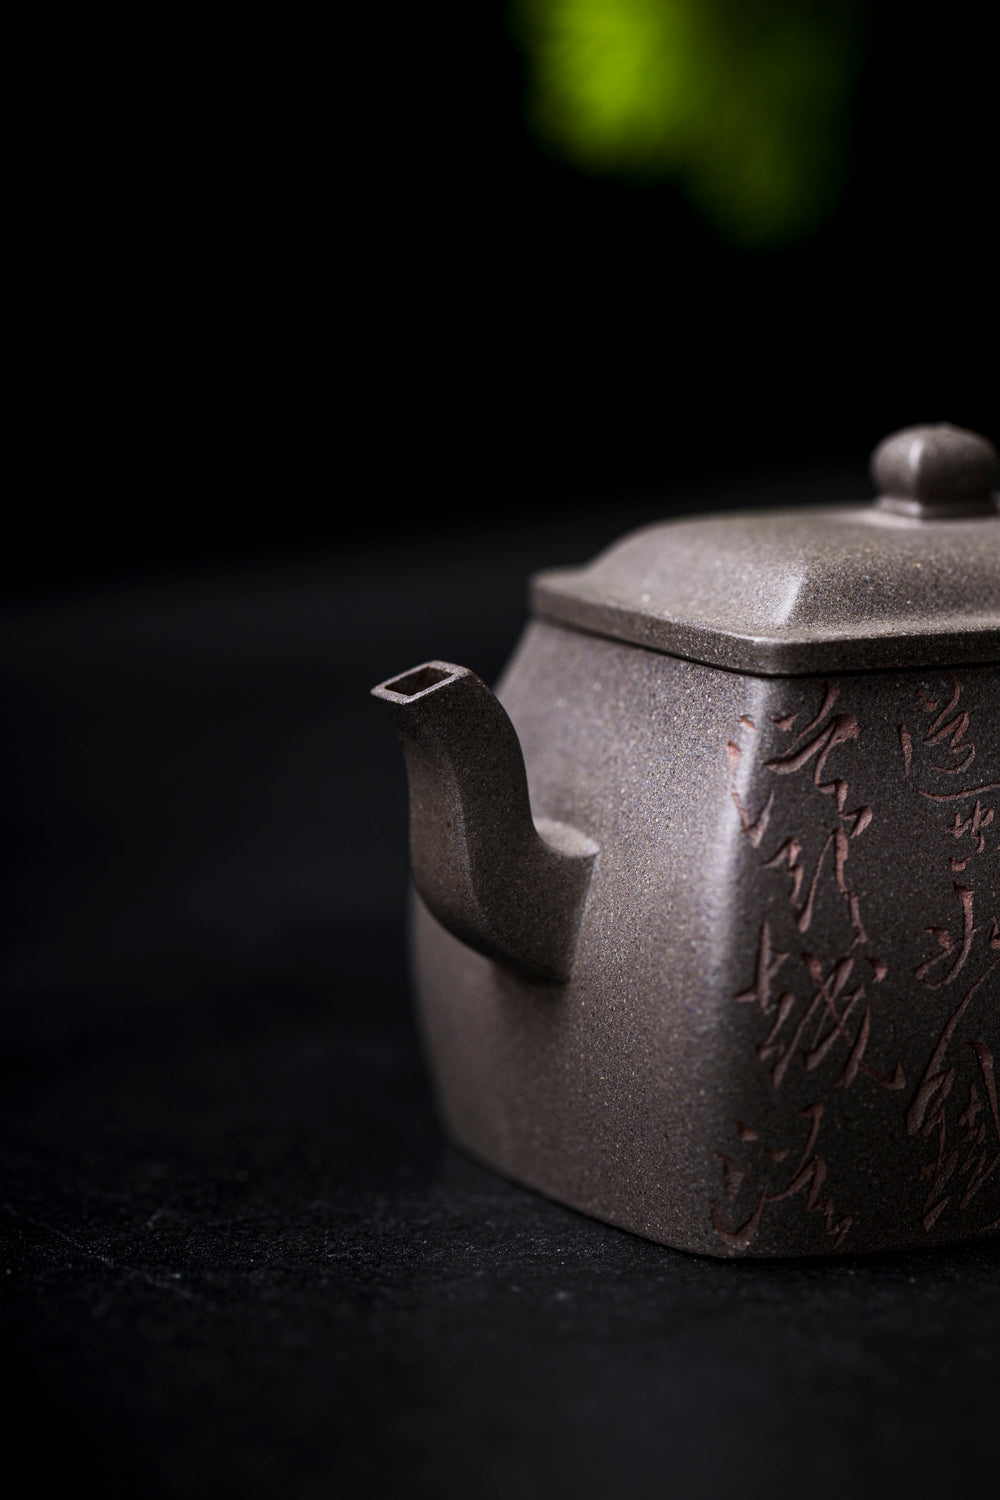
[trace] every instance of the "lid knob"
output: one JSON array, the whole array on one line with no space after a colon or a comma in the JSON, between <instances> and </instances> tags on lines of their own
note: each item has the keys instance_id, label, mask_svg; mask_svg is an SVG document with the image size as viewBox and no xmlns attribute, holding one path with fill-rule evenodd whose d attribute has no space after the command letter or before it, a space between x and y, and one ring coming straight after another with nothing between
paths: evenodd
<instances>
[{"instance_id":1,"label":"lid knob","mask_svg":"<svg viewBox=\"0 0 1000 1500\"><path fill-rule=\"evenodd\" d=\"M891 512L924 519L946 519L997 513L993 491L1000 485L1000 457L990 441L974 432L944 423L909 427L887 437L873 451L870 471L879 490L878 507Z\"/></svg>"}]
</instances>

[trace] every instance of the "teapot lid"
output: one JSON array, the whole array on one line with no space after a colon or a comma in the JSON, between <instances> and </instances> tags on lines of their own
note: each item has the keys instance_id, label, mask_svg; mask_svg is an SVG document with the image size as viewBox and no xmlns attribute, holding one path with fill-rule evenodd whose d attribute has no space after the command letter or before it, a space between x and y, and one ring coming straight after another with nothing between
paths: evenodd
<instances>
[{"instance_id":1,"label":"teapot lid","mask_svg":"<svg viewBox=\"0 0 1000 1500\"><path fill-rule=\"evenodd\" d=\"M546 571L531 581L534 614L595 634L732 670L767 676L1000 661L1000 496L1000 458L984 437L945 423L908 428L885 439L872 455L872 473L881 496L873 503L724 513L650 525L623 537L584 568Z\"/></svg>"}]
</instances>

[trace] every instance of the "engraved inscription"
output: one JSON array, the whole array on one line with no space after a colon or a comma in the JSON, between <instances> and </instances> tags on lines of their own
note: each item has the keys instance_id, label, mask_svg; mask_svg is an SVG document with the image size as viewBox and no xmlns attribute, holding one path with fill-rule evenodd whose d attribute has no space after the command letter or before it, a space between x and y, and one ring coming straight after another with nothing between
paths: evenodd
<instances>
[{"instance_id":1,"label":"engraved inscription","mask_svg":"<svg viewBox=\"0 0 1000 1500\"><path fill-rule=\"evenodd\" d=\"M833 1249L839 1249L854 1223L851 1215L839 1215L832 1197L823 1191L828 1173L827 1161L815 1150L824 1114L823 1104L815 1104L797 1112L797 1119L806 1122L804 1143L791 1171L777 1171L775 1167L786 1162L791 1154L790 1148L766 1145L759 1131L741 1121L734 1122L740 1145L746 1147L747 1166L740 1165L730 1157L720 1154L725 1196L730 1202L737 1197L748 1176L755 1185L756 1199L748 1216L734 1228L727 1228L725 1211L717 1205L712 1210L712 1226L718 1238L735 1250L748 1250L755 1239L762 1220L769 1207L799 1197L805 1212L819 1214L826 1234L833 1239Z\"/></svg>"},{"instance_id":2,"label":"engraved inscription","mask_svg":"<svg viewBox=\"0 0 1000 1500\"><path fill-rule=\"evenodd\" d=\"M761 1130L736 1121L737 1145L721 1157L724 1201L713 1209L713 1229L732 1248L749 1249L771 1207L799 1197L805 1213L816 1213L838 1249L857 1218L838 1209L831 1191L832 1166L828 1147L822 1147L824 1118L838 1090L861 1086L900 1092L907 1084L900 1061L877 1056L877 989L889 971L882 957L872 950L851 868L851 848L873 823L873 807L851 798L848 771L861 730L855 715L838 711L839 686L829 683L811 718L803 710L775 713L762 733L745 715L729 748L730 771L735 784L755 739L767 738L767 749L753 762L777 780L756 805L749 807L736 784L730 789L742 832L772 882L767 915L761 920L752 975L733 1001L756 1006L762 1019L755 1053L777 1099L794 1072L799 1093L808 1089L806 1106L789 1108L786 1138L765 1144ZM791 832L772 833L781 789L794 783L800 790L801 816ZM825 902L823 924L815 922L820 902Z\"/></svg>"},{"instance_id":3,"label":"engraved inscription","mask_svg":"<svg viewBox=\"0 0 1000 1500\"><path fill-rule=\"evenodd\" d=\"M921 1209L921 1224L929 1232L945 1214L963 1214L975 1204L984 1186L1000 1171L1000 1121L994 1053L1000 1020L1000 925L996 908L998 849L995 793L1000 792L1000 780L990 766L984 766L974 738L978 727L962 704L963 684L953 677L946 693L938 695L928 684L918 690L912 713L899 727L903 776L917 797L940 806L939 836L931 857L950 874L951 898L939 921L923 930L923 956L913 970L916 982L928 991L954 996L954 1003L909 1104L905 1122L909 1136L928 1143L929 1151L919 1172L927 1188ZM988 1230L1000 1229L1000 1219L983 1227Z\"/></svg>"}]
</instances>

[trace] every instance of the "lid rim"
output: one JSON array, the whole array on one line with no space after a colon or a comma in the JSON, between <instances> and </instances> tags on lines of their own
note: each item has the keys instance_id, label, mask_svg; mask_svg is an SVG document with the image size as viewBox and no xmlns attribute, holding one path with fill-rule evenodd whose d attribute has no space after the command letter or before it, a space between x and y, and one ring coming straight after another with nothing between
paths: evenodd
<instances>
[{"instance_id":1,"label":"lid rim","mask_svg":"<svg viewBox=\"0 0 1000 1500\"><path fill-rule=\"evenodd\" d=\"M531 581L534 612L578 629L750 674L799 675L836 671L989 663L1000 660L1000 514L938 520L896 514L874 505L768 508L680 518L646 525L622 537L584 567L545 570Z\"/></svg>"},{"instance_id":2,"label":"lid rim","mask_svg":"<svg viewBox=\"0 0 1000 1500\"><path fill-rule=\"evenodd\" d=\"M949 621L945 625L921 623L919 628L900 629L898 625L860 629L801 630L783 635L754 634L646 613L609 599L603 602L557 591L543 576L532 581L532 616L588 634L749 675L772 676L801 676L865 670L1000 664L1000 624Z\"/></svg>"}]
</instances>

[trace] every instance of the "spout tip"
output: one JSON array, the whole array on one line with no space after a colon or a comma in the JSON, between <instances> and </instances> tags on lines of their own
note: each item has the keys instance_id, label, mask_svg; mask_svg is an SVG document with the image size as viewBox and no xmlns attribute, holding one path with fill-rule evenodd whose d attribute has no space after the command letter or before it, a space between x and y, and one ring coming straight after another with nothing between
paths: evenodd
<instances>
[{"instance_id":1,"label":"spout tip","mask_svg":"<svg viewBox=\"0 0 1000 1500\"><path fill-rule=\"evenodd\" d=\"M469 676L468 669L442 661L430 661L417 666L404 673L384 681L372 689L372 695L384 701L395 704L402 704L427 695L462 676Z\"/></svg>"}]
</instances>

